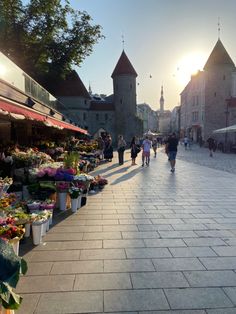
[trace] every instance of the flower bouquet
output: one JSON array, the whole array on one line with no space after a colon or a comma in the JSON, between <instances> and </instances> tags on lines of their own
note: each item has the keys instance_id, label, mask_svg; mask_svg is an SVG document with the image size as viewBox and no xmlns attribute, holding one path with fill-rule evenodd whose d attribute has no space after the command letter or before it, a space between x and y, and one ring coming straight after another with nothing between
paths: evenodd
<instances>
[{"instance_id":1,"label":"flower bouquet","mask_svg":"<svg viewBox=\"0 0 236 314\"><path fill-rule=\"evenodd\" d=\"M71 198L72 199L76 199L83 193L83 189L81 187L74 185L72 185L69 189L68 191Z\"/></svg>"},{"instance_id":2,"label":"flower bouquet","mask_svg":"<svg viewBox=\"0 0 236 314\"><path fill-rule=\"evenodd\" d=\"M7 192L8 189L13 182L13 179L12 178L6 177L3 179L0 176L0 198L3 194L3 193Z\"/></svg>"}]
</instances>

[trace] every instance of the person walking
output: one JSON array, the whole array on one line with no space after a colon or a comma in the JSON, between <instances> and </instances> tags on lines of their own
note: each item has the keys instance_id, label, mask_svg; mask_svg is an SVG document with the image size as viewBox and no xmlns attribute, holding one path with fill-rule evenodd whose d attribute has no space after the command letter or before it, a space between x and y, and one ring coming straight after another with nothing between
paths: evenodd
<instances>
[{"instance_id":1,"label":"person walking","mask_svg":"<svg viewBox=\"0 0 236 314\"><path fill-rule=\"evenodd\" d=\"M143 148L142 157L142 166L143 168L145 161L146 163L146 165L149 166L150 160L150 150L152 146L152 141L148 139L148 136L146 136L142 144L142 150Z\"/></svg>"},{"instance_id":2,"label":"person walking","mask_svg":"<svg viewBox=\"0 0 236 314\"><path fill-rule=\"evenodd\" d=\"M154 156L156 159L157 152L157 148L158 144L157 139L154 139L152 143L152 147L154 152Z\"/></svg>"},{"instance_id":3,"label":"person walking","mask_svg":"<svg viewBox=\"0 0 236 314\"><path fill-rule=\"evenodd\" d=\"M109 162L111 162L113 157L113 150L112 143L112 139L110 135L107 135L106 139L105 140L104 156L104 159L108 161Z\"/></svg>"},{"instance_id":4,"label":"person walking","mask_svg":"<svg viewBox=\"0 0 236 314\"><path fill-rule=\"evenodd\" d=\"M136 137L134 136L131 141L130 147L131 149L131 157L132 161L131 166L133 165L137 165L135 161L136 161L136 158L139 152L140 152L140 148L139 147L136 143Z\"/></svg>"},{"instance_id":5,"label":"person walking","mask_svg":"<svg viewBox=\"0 0 236 314\"><path fill-rule=\"evenodd\" d=\"M105 144L101 136L99 136L97 140L98 146L98 151L99 159L102 160L103 160L103 156Z\"/></svg>"},{"instance_id":6,"label":"person walking","mask_svg":"<svg viewBox=\"0 0 236 314\"><path fill-rule=\"evenodd\" d=\"M171 172L174 173L175 171L176 158L177 152L178 140L175 133L172 133L170 137L169 137L166 145L167 145L168 152L170 164L171 166Z\"/></svg>"},{"instance_id":7,"label":"person walking","mask_svg":"<svg viewBox=\"0 0 236 314\"><path fill-rule=\"evenodd\" d=\"M122 165L124 162L124 153L126 145L126 143L122 135L121 134L118 138L118 142L117 147L118 155L119 165Z\"/></svg>"},{"instance_id":8,"label":"person walking","mask_svg":"<svg viewBox=\"0 0 236 314\"><path fill-rule=\"evenodd\" d=\"M210 136L207 140L209 151L209 156L212 157L213 157L213 151L215 147L215 140Z\"/></svg>"}]
</instances>

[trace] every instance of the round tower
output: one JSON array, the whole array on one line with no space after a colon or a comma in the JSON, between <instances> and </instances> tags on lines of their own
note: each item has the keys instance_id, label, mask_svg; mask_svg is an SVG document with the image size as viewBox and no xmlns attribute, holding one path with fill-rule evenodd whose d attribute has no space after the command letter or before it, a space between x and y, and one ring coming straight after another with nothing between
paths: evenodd
<instances>
[{"instance_id":1,"label":"round tower","mask_svg":"<svg viewBox=\"0 0 236 314\"><path fill-rule=\"evenodd\" d=\"M135 119L136 115L136 80L137 74L127 56L123 50L121 55L113 72L111 76L113 80L114 104L115 108L116 120L116 129L117 135L123 134L127 141L136 133Z\"/></svg>"}]
</instances>

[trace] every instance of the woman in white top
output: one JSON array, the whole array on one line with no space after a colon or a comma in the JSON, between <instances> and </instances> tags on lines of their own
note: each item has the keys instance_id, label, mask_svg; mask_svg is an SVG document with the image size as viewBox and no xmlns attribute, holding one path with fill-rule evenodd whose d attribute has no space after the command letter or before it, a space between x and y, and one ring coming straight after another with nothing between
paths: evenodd
<instances>
[{"instance_id":1,"label":"woman in white top","mask_svg":"<svg viewBox=\"0 0 236 314\"><path fill-rule=\"evenodd\" d=\"M152 141L148 139L148 136L146 136L145 140L143 142L142 146L143 150L142 157L142 167L144 166L144 162L146 162L146 165L149 166L150 160L150 150L152 146Z\"/></svg>"},{"instance_id":2,"label":"woman in white top","mask_svg":"<svg viewBox=\"0 0 236 314\"><path fill-rule=\"evenodd\" d=\"M118 138L118 142L117 149L118 153L119 165L122 165L124 162L124 153L126 145L126 144L125 140L124 140L122 135L121 134Z\"/></svg>"}]
</instances>

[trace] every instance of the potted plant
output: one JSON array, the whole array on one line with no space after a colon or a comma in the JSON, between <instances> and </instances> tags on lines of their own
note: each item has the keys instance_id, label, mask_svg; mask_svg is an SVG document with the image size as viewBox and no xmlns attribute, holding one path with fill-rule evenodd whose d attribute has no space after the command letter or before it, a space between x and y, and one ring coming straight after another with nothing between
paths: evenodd
<instances>
[{"instance_id":1,"label":"potted plant","mask_svg":"<svg viewBox=\"0 0 236 314\"><path fill-rule=\"evenodd\" d=\"M14 293L13 289L16 288L17 282L18 284L20 274L25 274L27 270L27 265L26 261L22 258L18 257L14 252L13 247L4 240L0 238L0 312L1 308L8 309L18 309L22 301L22 297Z\"/></svg>"},{"instance_id":2,"label":"potted plant","mask_svg":"<svg viewBox=\"0 0 236 314\"><path fill-rule=\"evenodd\" d=\"M61 211L65 211L66 209L67 194L70 186L68 182L57 182L57 189L59 201L59 208Z\"/></svg>"},{"instance_id":3,"label":"potted plant","mask_svg":"<svg viewBox=\"0 0 236 314\"><path fill-rule=\"evenodd\" d=\"M73 184L72 184L68 191L71 199L71 208L72 212L76 212L79 207L79 203L82 203L81 202L80 198L81 199L80 195L82 194L82 189L77 186L76 186Z\"/></svg>"}]
</instances>

